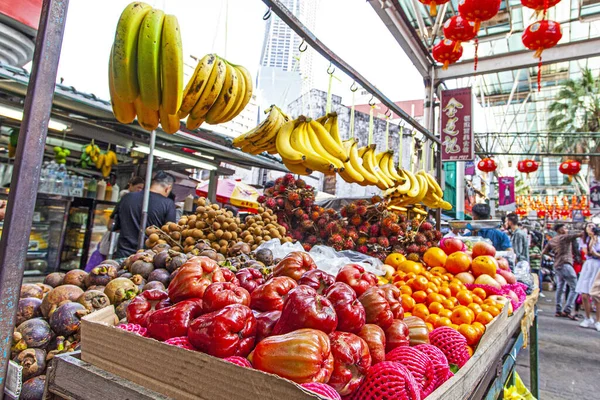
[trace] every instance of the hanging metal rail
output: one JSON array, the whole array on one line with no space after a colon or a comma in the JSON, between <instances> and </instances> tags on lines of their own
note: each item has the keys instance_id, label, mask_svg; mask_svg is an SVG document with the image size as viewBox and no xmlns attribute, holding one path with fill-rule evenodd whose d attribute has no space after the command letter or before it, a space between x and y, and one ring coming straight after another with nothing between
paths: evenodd
<instances>
[{"instance_id":1,"label":"hanging metal rail","mask_svg":"<svg viewBox=\"0 0 600 400\"><path fill-rule=\"evenodd\" d=\"M272 10L281 20L293 30L308 44L316 51L338 68L352 78L366 90L385 105L398 116L412 126L429 140L433 141L439 145L441 141L428 130L411 117L365 78L324 44L299 20L278 0L261 0L270 8L265 17L266 19Z\"/></svg>"},{"instance_id":2,"label":"hanging metal rail","mask_svg":"<svg viewBox=\"0 0 600 400\"><path fill-rule=\"evenodd\" d=\"M476 154L489 156L498 155L532 156L549 157L557 156L576 157L600 156L600 153L594 152L600 142L600 132L562 133L526 133L510 132L494 133L491 132L487 133L474 133L475 142L479 145ZM589 151L583 151L573 145L578 143L585 144Z\"/></svg>"}]
</instances>

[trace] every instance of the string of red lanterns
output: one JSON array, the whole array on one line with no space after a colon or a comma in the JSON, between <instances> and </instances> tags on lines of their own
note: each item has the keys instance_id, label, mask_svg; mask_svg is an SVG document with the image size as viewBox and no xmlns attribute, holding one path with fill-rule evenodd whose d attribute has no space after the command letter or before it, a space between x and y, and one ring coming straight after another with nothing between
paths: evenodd
<instances>
[{"instance_id":1,"label":"string of red lanterns","mask_svg":"<svg viewBox=\"0 0 600 400\"><path fill-rule=\"evenodd\" d=\"M567 196L563 196L559 202L558 196L553 196L553 200L551 203L551 196L546 196L544 202L540 197L534 198L530 195L526 196L516 196L517 207L516 214L523 216L528 215L531 211L535 212L538 218L542 219L546 218L553 220L573 218L579 211L584 218L590 217L592 215L587 197L586 195L578 197L573 195L570 202Z\"/></svg>"}]
</instances>

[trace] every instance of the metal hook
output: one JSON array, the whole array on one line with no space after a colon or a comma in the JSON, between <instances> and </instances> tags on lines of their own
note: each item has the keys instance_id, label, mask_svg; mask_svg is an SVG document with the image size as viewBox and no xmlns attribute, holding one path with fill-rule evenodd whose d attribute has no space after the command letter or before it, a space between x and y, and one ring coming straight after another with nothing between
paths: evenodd
<instances>
[{"instance_id":1,"label":"metal hook","mask_svg":"<svg viewBox=\"0 0 600 400\"><path fill-rule=\"evenodd\" d=\"M436 143L432 141L431 140L430 147L432 149L434 149L436 147Z\"/></svg>"},{"instance_id":2,"label":"metal hook","mask_svg":"<svg viewBox=\"0 0 600 400\"><path fill-rule=\"evenodd\" d=\"M391 109L390 111L389 106L385 114L385 115L387 118L391 118L392 114Z\"/></svg>"},{"instance_id":3,"label":"metal hook","mask_svg":"<svg viewBox=\"0 0 600 400\"><path fill-rule=\"evenodd\" d=\"M302 41L298 48L299 52L303 53L304 52L307 50L308 46L308 45L303 38ZM301 46L305 45L304 46L304 47Z\"/></svg>"},{"instance_id":4,"label":"metal hook","mask_svg":"<svg viewBox=\"0 0 600 400\"><path fill-rule=\"evenodd\" d=\"M358 89L359 88L356 82L357 81L353 81L352 86L351 84L350 91L352 92L356 92Z\"/></svg>"},{"instance_id":5,"label":"metal hook","mask_svg":"<svg viewBox=\"0 0 600 400\"><path fill-rule=\"evenodd\" d=\"M329 75L333 75L333 73L334 73L336 69L334 65L330 62L329 66L327 70L327 72Z\"/></svg>"},{"instance_id":6,"label":"metal hook","mask_svg":"<svg viewBox=\"0 0 600 400\"><path fill-rule=\"evenodd\" d=\"M270 6L267 11L265 13L262 18L265 22L267 20L271 17L272 13L272 10Z\"/></svg>"},{"instance_id":7,"label":"metal hook","mask_svg":"<svg viewBox=\"0 0 600 400\"><path fill-rule=\"evenodd\" d=\"M374 100L374 96L372 95L368 103L371 106L375 106L376 104L376 102Z\"/></svg>"}]
</instances>

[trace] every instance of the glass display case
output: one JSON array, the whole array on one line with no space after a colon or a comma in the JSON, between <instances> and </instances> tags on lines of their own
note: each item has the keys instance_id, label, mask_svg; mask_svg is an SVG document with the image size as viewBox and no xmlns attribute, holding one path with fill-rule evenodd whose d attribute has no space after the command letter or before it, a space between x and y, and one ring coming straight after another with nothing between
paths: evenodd
<instances>
[{"instance_id":1,"label":"glass display case","mask_svg":"<svg viewBox=\"0 0 600 400\"><path fill-rule=\"evenodd\" d=\"M58 270L63 243L65 236L66 223L72 198L61 196L42 194L38 194L35 209L33 214L29 245L26 256L25 275L35 275L53 272ZM0 193L0 200L8 200L8 191L3 189ZM0 221L0 236L2 232L3 224Z\"/></svg>"}]
</instances>

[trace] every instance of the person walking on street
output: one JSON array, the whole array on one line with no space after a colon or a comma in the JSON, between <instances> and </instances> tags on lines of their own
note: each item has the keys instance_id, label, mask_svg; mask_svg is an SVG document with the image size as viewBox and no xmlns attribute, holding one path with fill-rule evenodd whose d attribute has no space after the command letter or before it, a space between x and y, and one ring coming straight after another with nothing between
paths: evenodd
<instances>
[{"instance_id":1,"label":"person walking on street","mask_svg":"<svg viewBox=\"0 0 600 400\"><path fill-rule=\"evenodd\" d=\"M600 229L596 228L594 224L587 224L585 231L583 243L587 245L587 258L583 265L576 287L576 292L581 294L585 313L585 318L579 325L584 328L595 328L600 331L600 320L595 321L591 316L591 303L590 292L595 279L600 271L600 241L598 236ZM595 301L597 310L600 309L600 302Z\"/></svg>"},{"instance_id":2,"label":"person walking on street","mask_svg":"<svg viewBox=\"0 0 600 400\"><path fill-rule=\"evenodd\" d=\"M553 252L555 257L553 270L554 268L556 283L556 317L565 317L576 321L577 317L571 313L577 296L576 287L577 279L575 271L573 267L573 251L572 253L573 244L581 235L580 231L569 234L568 230L565 224L557 223L554 228L557 235L550 240L544 248L542 252L543 255ZM569 288L569 292L568 296L564 296L567 285Z\"/></svg>"},{"instance_id":3,"label":"person walking on street","mask_svg":"<svg viewBox=\"0 0 600 400\"><path fill-rule=\"evenodd\" d=\"M510 238L513 250L516 256L516 263L524 261L529 263L529 249L528 236L525 230L521 228L519 223L519 219L517 215L512 213L507 216L506 221L506 225L508 229L511 233L511 238Z\"/></svg>"},{"instance_id":4,"label":"person walking on street","mask_svg":"<svg viewBox=\"0 0 600 400\"><path fill-rule=\"evenodd\" d=\"M120 231L115 258L118 259L127 257L138 250L138 239L142 217L142 208L144 192L139 190L139 192L129 193L118 203L113 212L115 219L115 231ZM146 225L144 229L148 226L162 226L168 222L176 222L176 212L174 202L168 198L175 180L173 176L163 171L158 171L152 180L150 188L147 219Z\"/></svg>"}]
</instances>

